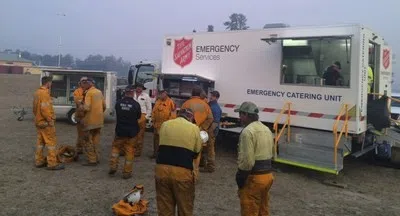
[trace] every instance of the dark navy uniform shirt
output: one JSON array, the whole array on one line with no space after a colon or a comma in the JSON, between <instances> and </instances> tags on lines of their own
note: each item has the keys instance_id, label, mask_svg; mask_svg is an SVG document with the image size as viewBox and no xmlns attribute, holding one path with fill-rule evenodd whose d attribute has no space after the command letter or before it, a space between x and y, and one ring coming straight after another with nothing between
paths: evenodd
<instances>
[{"instance_id":1,"label":"dark navy uniform shirt","mask_svg":"<svg viewBox=\"0 0 400 216\"><path fill-rule=\"evenodd\" d=\"M116 129L115 127L116 136L121 137L134 137L138 134L139 130L138 119L140 119L141 115L141 108L139 103L137 102L132 98L128 97L124 97L124 98L118 101L117 102L115 106L117 120Z\"/></svg>"}]
</instances>

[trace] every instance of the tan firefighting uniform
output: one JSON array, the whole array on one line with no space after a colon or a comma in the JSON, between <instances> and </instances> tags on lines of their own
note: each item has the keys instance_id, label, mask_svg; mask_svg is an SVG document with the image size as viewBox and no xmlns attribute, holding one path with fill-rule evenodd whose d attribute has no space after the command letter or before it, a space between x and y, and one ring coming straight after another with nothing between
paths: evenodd
<instances>
[{"instance_id":1,"label":"tan firefighting uniform","mask_svg":"<svg viewBox=\"0 0 400 216\"><path fill-rule=\"evenodd\" d=\"M84 140L84 136L85 134L83 130L83 125L80 121L84 116L83 102L84 96L84 92L83 88L79 87L73 93L74 99L75 105L76 103L75 117L77 121L78 122L76 126L77 128L77 135L76 148L76 152L79 153L83 152Z\"/></svg>"},{"instance_id":2,"label":"tan firefighting uniform","mask_svg":"<svg viewBox=\"0 0 400 216\"><path fill-rule=\"evenodd\" d=\"M211 125L213 121L213 117L211 109L209 105L202 99L199 97L196 96L192 97L183 104L181 108L184 109L191 108L194 113L194 117L196 125L200 127L201 130L208 131L208 130ZM200 156L194 160L194 172L196 181L198 180L199 174L199 167L201 158L201 154L200 152Z\"/></svg>"},{"instance_id":3,"label":"tan firefighting uniform","mask_svg":"<svg viewBox=\"0 0 400 216\"><path fill-rule=\"evenodd\" d=\"M110 169L114 170L118 170L119 156L120 150L124 149L125 155L124 153L125 161L123 171L123 173L132 173L133 166L134 152L134 146L136 142L137 138L138 137L116 137L113 142L112 145L112 150L110 160Z\"/></svg>"},{"instance_id":4,"label":"tan firefighting uniform","mask_svg":"<svg viewBox=\"0 0 400 216\"><path fill-rule=\"evenodd\" d=\"M135 92L134 97L135 100L140 104L142 113L141 117L138 122L140 130L137 138L137 142L135 148L135 156L139 157L141 155L143 147L144 137L146 126L146 117L147 115L151 115L152 111L152 108L151 99L147 93L143 92L139 95Z\"/></svg>"},{"instance_id":5,"label":"tan firefighting uniform","mask_svg":"<svg viewBox=\"0 0 400 216\"><path fill-rule=\"evenodd\" d=\"M270 161L273 156L273 140L271 130L259 121L255 121L244 128L240 135L238 149L238 169L243 171L250 172L243 187L239 189L239 193L241 209L241 216L269 216L269 191L272 185L274 177L270 170L266 169L266 163L267 161L270 167Z\"/></svg>"},{"instance_id":6,"label":"tan firefighting uniform","mask_svg":"<svg viewBox=\"0 0 400 216\"><path fill-rule=\"evenodd\" d=\"M195 181L193 171L193 158L197 156L201 149L202 141L200 137L200 131L198 127L192 123L181 117L164 122L161 127L160 132L160 143L155 172L157 208L159 216L168 216L175 215L175 207L177 207L178 215L182 215L189 216L193 215L193 211L195 194Z\"/></svg>"},{"instance_id":7,"label":"tan firefighting uniform","mask_svg":"<svg viewBox=\"0 0 400 216\"><path fill-rule=\"evenodd\" d=\"M152 119L154 131L153 142L153 156L155 157L157 154L159 143L159 131L161 127L162 123L175 117L174 113L176 108L175 104L171 98L167 97L165 100L159 99L156 102L152 112Z\"/></svg>"},{"instance_id":8,"label":"tan firefighting uniform","mask_svg":"<svg viewBox=\"0 0 400 216\"><path fill-rule=\"evenodd\" d=\"M104 123L104 112L106 108L104 99L101 91L95 88L96 87L92 87L87 90L85 97L84 105L85 115L83 119L83 122L85 134L85 152L89 163L98 163L100 155L100 148L99 148L101 128L103 127Z\"/></svg>"},{"instance_id":9,"label":"tan firefighting uniform","mask_svg":"<svg viewBox=\"0 0 400 216\"><path fill-rule=\"evenodd\" d=\"M35 124L37 131L37 139L35 157L35 164L38 166L45 164L45 159L43 155L43 148L46 147L48 152L47 157L47 167L54 167L58 165L57 158L57 146L56 132L54 124L56 118L54 112L53 105L49 90L45 87L41 86L34 94L33 107L33 111Z\"/></svg>"}]
</instances>

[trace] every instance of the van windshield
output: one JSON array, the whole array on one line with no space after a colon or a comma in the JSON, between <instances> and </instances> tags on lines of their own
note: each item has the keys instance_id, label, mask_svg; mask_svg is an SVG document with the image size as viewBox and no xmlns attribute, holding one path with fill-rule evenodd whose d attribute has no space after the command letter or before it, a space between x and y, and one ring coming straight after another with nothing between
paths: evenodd
<instances>
[{"instance_id":1,"label":"van windshield","mask_svg":"<svg viewBox=\"0 0 400 216\"><path fill-rule=\"evenodd\" d=\"M400 102L398 102L394 100L391 101L391 106L394 107L400 107ZM395 99L400 100L400 97L392 97Z\"/></svg>"},{"instance_id":2,"label":"van windshield","mask_svg":"<svg viewBox=\"0 0 400 216\"><path fill-rule=\"evenodd\" d=\"M136 77L135 82L138 83L144 84L150 82L154 81L153 80L154 68L155 70L154 66L150 65L140 65L136 70Z\"/></svg>"}]
</instances>

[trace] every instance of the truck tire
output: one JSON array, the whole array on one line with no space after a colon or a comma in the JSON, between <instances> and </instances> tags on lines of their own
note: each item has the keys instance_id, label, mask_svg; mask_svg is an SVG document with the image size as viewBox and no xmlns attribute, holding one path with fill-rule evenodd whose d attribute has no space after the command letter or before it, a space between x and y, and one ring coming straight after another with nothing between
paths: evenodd
<instances>
[{"instance_id":1,"label":"truck tire","mask_svg":"<svg viewBox=\"0 0 400 216\"><path fill-rule=\"evenodd\" d=\"M75 118L75 108L74 108L70 110L67 115L68 121L70 124L75 125L77 124L77 122Z\"/></svg>"}]
</instances>

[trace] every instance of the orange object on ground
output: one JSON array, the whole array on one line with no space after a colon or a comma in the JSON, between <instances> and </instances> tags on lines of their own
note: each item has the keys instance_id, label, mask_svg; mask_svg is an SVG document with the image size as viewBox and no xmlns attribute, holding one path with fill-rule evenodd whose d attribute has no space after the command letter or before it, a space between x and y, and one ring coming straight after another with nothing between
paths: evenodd
<instances>
[{"instance_id":1,"label":"orange object on ground","mask_svg":"<svg viewBox=\"0 0 400 216\"><path fill-rule=\"evenodd\" d=\"M77 160L78 159L78 155L76 149L72 146L68 146L68 145L66 146L61 146L59 147L57 156L59 161L62 163L69 163Z\"/></svg>"},{"instance_id":2,"label":"orange object on ground","mask_svg":"<svg viewBox=\"0 0 400 216\"><path fill-rule=\"evenodd\" d=\"M117 203L112 206L113 213L117 216L129 216L140 215L146 213L148 209L148 201L144 199L140 199L138 202L134 203L130 203L128 199L129 196L133 193L140 191L141 198L143 196L144 192L144 187L141 185L137 185L121 200Z\"/></svg>"}]
</instances>

